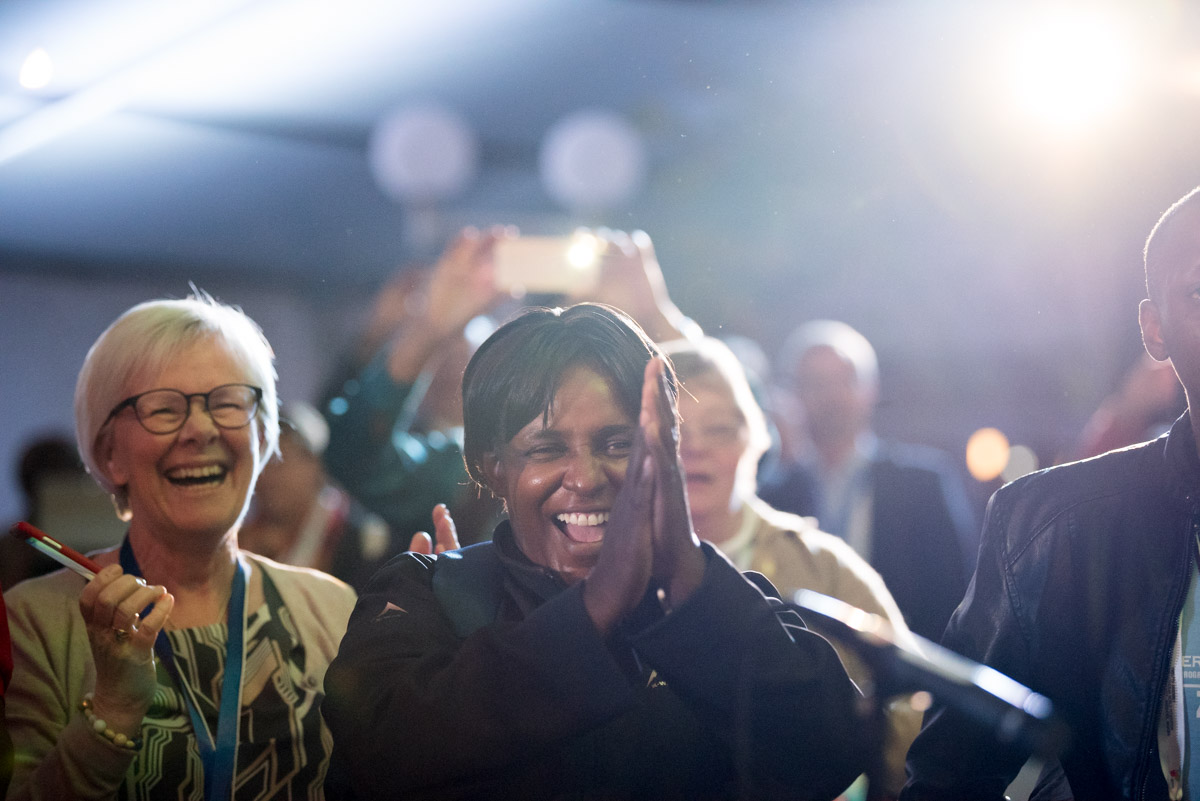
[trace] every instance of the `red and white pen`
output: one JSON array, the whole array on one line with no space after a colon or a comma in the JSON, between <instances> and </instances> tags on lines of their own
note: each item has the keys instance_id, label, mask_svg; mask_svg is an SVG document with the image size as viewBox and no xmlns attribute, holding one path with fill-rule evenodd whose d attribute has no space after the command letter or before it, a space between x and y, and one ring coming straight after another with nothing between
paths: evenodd
<instances>
[{"instance_id":1,"label":"red and white pen","mask_svg":"<svg viewBox=\"0 0 1200 801\"><path fill-rule=\"evenodd\" d=\"M87 579L90 580L103 568L91 559L66 545L60 543L27 522L21 521L13 525L10 529L11 534L26 541L33 547Z\"/></svg>"}]
</instances>

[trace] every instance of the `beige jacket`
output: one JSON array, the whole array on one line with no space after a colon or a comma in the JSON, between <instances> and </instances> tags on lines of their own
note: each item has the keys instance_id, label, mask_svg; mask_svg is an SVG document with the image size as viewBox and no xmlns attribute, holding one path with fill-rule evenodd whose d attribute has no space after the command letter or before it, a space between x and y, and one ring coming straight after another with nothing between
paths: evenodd
<instances>
[{"instance_id":1,"label":"beige jacket","mask_svg":"<svg viewBox=\"0 0 1200 801\"><path fill-rule=\"evenodd\" d=\"M94 685L95 671L78 600L85 580L65 569L20 583L5 593L13 645L14 675L6 697L6 722L15 746L14 774L6 798L28 800L114 799L135 752L115 746L93 733L77 706ZM269 574L290 614L306 654L304 681L310 686L323 684L325 671L336 652L355 602L355 592L345 583L318 571L288 566L242 551L252 564L251 582L260 581L262 572Z\"/></svg>"},{"instance_id":2,"label":"beige jacket","mask_svg":"<svg viewBox=\"0 0 1200 801\"><path fill-rule=\"evenodd\" d=\"M866 611L887 618L898 638L914 646L916 642L907 627L900 611L878 573L842 539L817 529L815 519L778 511L756 497L746 502L754 523L750 569L763 573L789 602L797 589L809 589L838 599ZM896 796L905 782L904 760L909 746L919 731L923 714L913 709L906 696L891 703L885 754L887 781L886 791ZM810 617L806 622L833 643L853 680L861 686L870 674L861 661Z\"/></svg>"}]
</instances>

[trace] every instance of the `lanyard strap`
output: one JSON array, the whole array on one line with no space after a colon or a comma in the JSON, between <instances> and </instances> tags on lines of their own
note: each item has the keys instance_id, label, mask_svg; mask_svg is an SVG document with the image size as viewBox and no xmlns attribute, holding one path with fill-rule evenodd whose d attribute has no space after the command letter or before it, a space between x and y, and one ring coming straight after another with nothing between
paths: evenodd
<instances>
[{"instance_id":1,"label":"lanyard strap","mask_svg":"<svg viewBox=\"0 0 1200 801\"><path fill-rule=\"evenodd\" d=\"M226 801L231 798L236 759L241 700L241 680L244 664L245 597L250 568L239 552L231 588L228 616L228 631L224 672L218 716L217 735L215 741L195 698L194 693L179 670L165 630L159 632L153 648L183 696L200 751L205 775L205 801ZM138 577L142 575L127 535L120 548L120 563L124 572Z\"/></svg>"}]
</instances>

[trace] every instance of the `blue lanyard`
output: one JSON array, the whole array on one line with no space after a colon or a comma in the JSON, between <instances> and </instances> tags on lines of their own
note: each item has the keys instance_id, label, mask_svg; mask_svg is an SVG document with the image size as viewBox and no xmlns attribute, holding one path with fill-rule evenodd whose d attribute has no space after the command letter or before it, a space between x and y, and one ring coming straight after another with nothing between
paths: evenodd
<instances>
[{"instance_id":1,"label":"blue lanyard","mask_svg":"<svg viewBox=\"0 0 1200 801\"><path fill-rule=\"evenodd\" d=\"M198 706L192 690L179 671L165 630L159 632L153 647L184 699L199 748L204 769L206 801L225 801L231 798L236 761L241 699L241 679L244 663L245 597L250 567L239 553L231 588L228 617L228 631L224 672L218 716L217 736L215 740ZM138 577L142 576L127 535L120 548L120 563L124 572Z\"/></svg>"}]
</instances>

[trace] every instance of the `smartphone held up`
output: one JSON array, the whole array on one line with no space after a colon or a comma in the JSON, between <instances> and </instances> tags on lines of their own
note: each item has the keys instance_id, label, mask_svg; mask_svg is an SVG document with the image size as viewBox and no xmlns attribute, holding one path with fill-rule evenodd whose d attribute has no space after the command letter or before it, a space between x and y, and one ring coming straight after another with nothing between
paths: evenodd
<instances>
[{"instance_id":1,"label":"smartphone held up","mask_svg":"<svg viewBox=\"0 0 1200 801\"><path fill-rule=\"evenodd\" d=\"M593 233L581 231L569 236L554 237L540 236L521 236L497 241L494 252L494 273L496 287L518 296L528 294L551 294L576 295L593 290L599 282L601 262L606 243Z\"/></svg>"}]
</instances>

